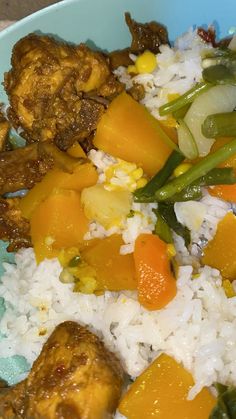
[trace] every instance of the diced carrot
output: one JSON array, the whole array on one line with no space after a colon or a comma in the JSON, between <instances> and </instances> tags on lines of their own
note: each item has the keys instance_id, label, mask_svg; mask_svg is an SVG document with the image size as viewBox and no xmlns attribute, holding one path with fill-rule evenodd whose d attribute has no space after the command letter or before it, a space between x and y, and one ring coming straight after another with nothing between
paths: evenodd
<instances>
[{"instance_id":1,"label":"diced carrot","mask_svg":"<svg viewBox=\"0 0 236 419\"><path fill-rule=\"evenodd\" d=\"M167 252L167 244L158 237L158 236L150 234L141 234L136 240L135 244L134 257L138 286L138 298L140 303L146 308L150 310L154 310L163 308L166 305L175 297L177 291L176 286L176 282L170 268L170 263Z\"/></svg>"},{"instance_id":2,"label":"diced carrot","mask_svg":"<svg viewBox=\"0 0 236 419\"><path fill-rule=\"evenodd\" d=\"M166 354L162 354L142 373L130 387L128 391L123 397L118 408L121 413L129 419L208 419L211 412L216 403L216 400L205 387L193 400L187 400L188 392L194 383L191 374L173 359Z\"/></svg>"},{"instance_id":3,"label":"diced carrot","mask_svg":"<svg viewBox=\"0 0 236 419\"><path fill-rule=\"evenodd\" d=\"M24 217L29 219L36 207L52 193L53 189L57 188L75 190L80 191L84 188L92 186L97 183L98 176L95 167L90 163L82 164L78 164L74 169L73 173L67 173L61 170L56 168L49 171L42 180L42 181L38 183L29 191L25 197L23 197L20 203L20 208Z\"/></svg>"},{"instance_id":4,"label":"diced carrot","mask_svg":"<svg viewBox=\"0 0 236 419\"><path fill-rule=\"evenodd\" d=\"M108 290L112 291L129 290L137 289L137 282L135 278L135 268L132 254L122 255L120 253L120 248L123 243L123 241L120 235L114 235L98 241L90 247L88 247L81 251L82 259L95 269L96 273L97 281L99 285L99 290L103 291Z\"/></svg>"},{"instance_id":5,"label":"diced carrot","mask_svg":"<svg viewBox=\"0 0 236 419\"><path fill-rule=\"evenodd\" d=\"M94 139L94 145L100 149L124 160L135 163L143 168L144 172L151 176L155 174L163 165L175 146L175 144L167 137L158 120L153 117L144 106L135 101L131 96L124 92L113 100L108 109L99 121Z\"/></svg>"},{"instance_id":6,"label":"diced carrot","mask_svg":"<svg viewBox=\"0 0 236 419\"><path fill-rule=\"evenodd\" d=\"M36 253L36 258L38 262L42 260L46 257L54 257L59 249L77 246L83 241L83 237L88 229L88 221L83 212L80 199L80 193L75 191L57 189L48 198L39 205L37 207L33 213L30 221L32 242Z\"/></svg>"},{"instance_id":7,"label":"diced carrot","mask_svg":"<svg viewBox=\"0 0 236 419\"><path fill-rule=\"evenodd\" d=\"M233 185L217 185L210 188L208 188L208 193L209 191L210 195L217 197L223 200L236 203L236 184L231 184Z\"/></svg>"}]
</instances>

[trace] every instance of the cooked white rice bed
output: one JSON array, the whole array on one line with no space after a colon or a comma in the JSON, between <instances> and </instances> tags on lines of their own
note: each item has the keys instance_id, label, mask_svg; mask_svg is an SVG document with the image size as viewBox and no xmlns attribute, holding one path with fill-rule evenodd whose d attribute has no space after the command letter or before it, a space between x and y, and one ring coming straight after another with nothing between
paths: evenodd
<instances>
[{"instance_id":1,"label":"cooked white rice bed","mask_svg":"<svg viewBox=\"0 0 236 419\"><path fill-rule=\"evenodd\" d=\"M47 260L36 266L33 249L26 249L18 252L16 256L16 265L4 264L5 270L0 287L0 295L4 297L7 309L1 323L1 332L7 336L0 341L0 356L24 355L31 364L39 353L43 344L56 325L66 320L74 320L87 325L103 339L108 348L117 353L127 373L134 377L138 376L159 353L165 352L183 364L194 376L195 385L188 396L193 397L204 386L209 386L217 381L228 384L236 384L236 297L227 300L221 284L221 278L217 270L206 267L202 269L199 277L192 280L192 266L181 267L177 283L178 291L176 298L164 309L157 311L147 311L138 303L135 293L116 293L106 292L103 296L87 295L72 292L72 284L60 284L59 277L61 268L57 260ZM44 336L39 335L42 331L46 332Z\"/></svg>"}]
</instances>

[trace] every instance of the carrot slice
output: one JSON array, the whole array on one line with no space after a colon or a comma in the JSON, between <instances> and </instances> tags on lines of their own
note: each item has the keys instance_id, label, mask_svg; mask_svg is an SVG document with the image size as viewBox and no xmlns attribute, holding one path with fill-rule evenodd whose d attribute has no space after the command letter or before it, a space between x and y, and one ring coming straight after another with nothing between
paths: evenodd
<instances>
[{"instance_id":1,"label":"carrot slice","mask_svg":"<svg viewBox=\"0 0 236 419\"><path fill-rule=\"evenodd\" d=\"M208 189L208 191L210 194L211 195L219 198L223 200L236 203L236 184L231 184L233 185L217 185Z\"/></svg>"},{"instance_id":2,"label":"carrot slice","mask_svg":"<svg viewBox=\"0 0 236 419\"><path fill-rule=\"evenodd\" d=\"M167 244L161 240L158 236L150 234L141 234L136 240L134 254L135 267L138 285L138 298L141 305L150 310L154 310L163 308L166 305L175 297L177 291L175 279L170 268L170 264L167 252Z\"/></svg>"}]
</instances>

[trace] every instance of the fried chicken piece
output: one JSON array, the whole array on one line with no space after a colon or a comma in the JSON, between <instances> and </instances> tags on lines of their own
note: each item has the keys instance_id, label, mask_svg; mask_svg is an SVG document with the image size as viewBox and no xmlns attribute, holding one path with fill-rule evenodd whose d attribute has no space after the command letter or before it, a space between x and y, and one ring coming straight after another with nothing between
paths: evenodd
<instances>
[{"instance_id":1,"label":"fried chicken piece","mask_svg":"<svg viewBox=\"0 0 236 419\"><path fill-rule=\"evenodd\" d=\"M41 143L32 144L22 148L18 148L14 150L0 153L0 195L11 192L15 192L24 189L29 189L42 179L45 174L55 165L71 173L74 165L84 161L86 159L76 159L61 151L54 145L49 142Z\"/></svg>"},{"instance_id":2,"label":"fried chicken piece","mask_svg":"<svg viewBox=\"0 0 236 419\"><path fill-rule=\"evenodd\" d=\"M9 98L10 106L9 117L15 128L21 127L23 131L21 135L29 142L35 141L54 140L62 150L67 150L75 141L87 138L96 127L105 109L102 103L83 97L88 92L95 92L98 96L110 98L119 93L124 87L111 73L109 66L109 61L101 52L94 52L84 45L75 46L63 43L47 36L41 36L34 34L30 34L16 43L13 49L12 60L12 69L5 76L4 86Z\"/></svg>"},{"instance_id":3,"label":"fried chicken piece","mask_svg":"<svg viewBox=\"0 0 236 419\"><path fill-rule=\"evenodd\" d=\"M0 106L0 152L4 150L7 143L9 133L10 129L10 125L6 118L5 117L2 111Z\"/></svg>"},{"instance_id":4,"label":"fried chicken piece","mask_svg":"<svg viewBox=\"0 0 236 419\"><path fill-rule=\"evenodd\" d=\"M32 188L35 183L40 181L46 173L53 165L53 158L42 150L38 144L33 144L26 147L0 153L0 195L10 192L15 192L19 190Z\"/></svg>"},{"instance_id":5,"label":"fried chicken piece","mask_svg":"<svg viewBox=\"0 0 236 419\"><path fill-rule=\"evenodd\" d=\"M83 327L74 322L68 321L58 325L44 346L40 355L33 365L28 377L25 381L12 388L3 390L2 396L0 390L0 418L9 419L57 419L102 419L111 418L117 406L121 393L121 388L123 380L123 373L119 362L114 355L107 350L98 338Z\"/></svg>"},{"instance_id":6,"label":"fried chicken piece","mask_svg":"<svg viewBox=\"0 0 236 419\"><path fill-rule=\"evenodd\" d=\"M158 22L140 23L132 19L130 13L126 12L125 17L126 24L127 24L131 34L132 38L131 47L109 53L112 69L115 69L120 66L127 66L133 63L129 56L130 53L136 54L140 54L146 50L149 50L156 54L159 52L160 45L165 44L169 44L167 28Z\"/></svg>"},{"instance_id":7,"label":"fried chicken piece","mask_svg":"<svg viewBox=\"0 0 236 419\"><path fill-rule=\"evenodd\" d=\"M29 221L22 217L22 215L19 206L20 198L4 199L0 199L0 240L9 241L9 244L7 250L10 252L16 251L23 247L24 248L32 246L30 235L30 226Z\"/></svg>"}]
</instances>

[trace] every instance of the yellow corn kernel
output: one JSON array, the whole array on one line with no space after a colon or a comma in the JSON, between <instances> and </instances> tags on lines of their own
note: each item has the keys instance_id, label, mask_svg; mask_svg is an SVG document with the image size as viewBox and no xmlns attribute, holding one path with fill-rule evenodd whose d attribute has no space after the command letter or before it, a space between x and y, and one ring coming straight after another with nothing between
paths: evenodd
<instances>
[{"instance_id":1,"label":"yellow corn kernel","mask_svg":"<svg viewBox=\"0 0 236 419\"><path fill-rule=\"evenodd\" d=\"M173 244L168 244L167 247L167 254L169 258L171 258L175 256L176 254L176 250Z\"/></svg>"},{"instance_id":2,"label":"yellow corn kernel","mask_svg":"<svg viewBox=\"0 0 236 419\"><path fill-rule=\"evenodd\" d=\"M155 54L147 50L136 59L135 66L137 70L137 72L141 74L144 73L150 73L155 70L156 66L157 66L157 62Z\"/></svg>"},{"instance_id":3,"label":"yellow corn kernel","mask_svg":"<svg viewBox=\"0 0 236 419\"><path fill-rule=\"evenodd\" d=\"M176 169L174 171L174 176L177 177L183 174L189 170L192 166L190 163L183 163L176 167Z\"/></svg>"},{"instance_id":4,"label":"yellow corn kernel","mask_svg":"<svg viewBox=\"0 0 236 419\"><path fill-rule=\"evenodd\" d=\"M137 74L137 69L135 65L129 65L127 69L128 74Z\"/></svg>"},{"instance_id":5,"label":"yellow corn kernel","mask_svg":"<svg viewBox=\"0 0 236 419\"><path fill-rule=\"evenodd\" d=\"M228 298L231 298L235 296L236 295L232 284L228 279L224 280L223 280L222 284L226 295Z\"/></svg>"},{"instance_id":6,"label":"yellow corn kernel","mask_svg":"<svg viewBox=\"0 0 236 419\"><path fill-rule=\"evenodd\" d=\"M85 294L92 294L96 291L97 287L97 282L95 278L95 277L86 276L80 278L80 281L76 282L74 288L74 292L81 292Z\"/></svg>"},{"instance_id":7,"label":"yellow corn kernel","mask_svg":"<svg viewBox=\"0 0 236 419\"><path fill-rule=\"evenodd\" d=\"M171 93L169 94L168 95L168 102L170 102L180 97L180 94L178 93Z\"/></svg>"},{"instance_id":8,"label":"yellow corn kernel","mask_svg":"<svg viewBox=\"0 0 236 419\"><path fill-rule=\"evenodd\" d=\"M146 178L143 177L139 179L136 184L137 189L140 188L144 187L147 183L148 182Z\"/></svg>"},{"instance_id":9,"label":"yellow corn kernel","mask_svg":"<svg viewBox=\"0 0 236 419\"><path fill-rule=\"evenodd\" d=\"M161 124L166 126L168 127L177 128L178 124L175 118L171 116L169 116L165 119L161 120Z\"/></svg>"},{"instance_id":10,"label":"yellow corn kernel","mask_svg":"<svg viewBox=\"0 0 236 419\"><path fill-rule=\"evenodd\" d=\"M133 179L137 180L141 178L143 174L143 170L142 168L138 168L132 172L132 175Z\"/></svg>"}]
</instances>

